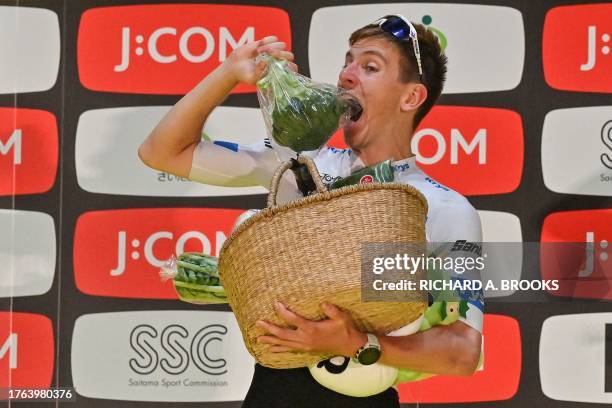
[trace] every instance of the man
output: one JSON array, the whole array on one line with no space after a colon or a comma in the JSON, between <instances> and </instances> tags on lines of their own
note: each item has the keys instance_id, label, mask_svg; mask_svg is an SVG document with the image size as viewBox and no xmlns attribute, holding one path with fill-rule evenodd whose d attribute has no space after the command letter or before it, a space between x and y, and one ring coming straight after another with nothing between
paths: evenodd
<instances>
[{"instance_id":1,"label":"man","mask_svg":"<svg viewBox=\"0 0 612 408\"><path fill-rule=\"evenodd\" d=\"M352 148L343 150L327 148L311 154L323 178L329 180L345 177L358 169L392 158L395 181L413 185L426 196L429 206L426 231L429 242L482 241L479 216L464 197L427 177L417 166L410 142L414 130L441 93L446 71L446 60L433 33L421 26L413 26L400 16L387 16L352 33L338 84L360 102L364 110L359 119L344 127L345 141ZM235 50L226 61L179 101L160 122L139 149L140 159L150 167L208 184L235 186L269 185L272 174L282 158L283 152L270 146L269 141L247 146L201 140L201 129L210 112L221 103L238 83L255 84L266 66L255 63L255 56L264 52L292 62L294 56L273 36L243 45ZM466 315L453 324L406 336L371 336L356 330L347 314L331 304L320 305L329 319L317 322L307 320L291 312L285 305L277 304L277 312L292 328L282 328L263 321L258 323L268 334L258 340L272 345L272 351L302 350L321 352L355 358L364 349L378 346L381 352L378 363L427 373L469 375L476 371L481 349L482 302L472 301ZM251 388L245 400L245 407L399 407L397 392L392 388L374 396L361 398L349 397L326 389L313 380L307 369L273 370L257 365ZM286 173L277 198L281 201L301 196L292 174ZM438 255L452 250L440 248Z\"/></svg>"}]
</instances>

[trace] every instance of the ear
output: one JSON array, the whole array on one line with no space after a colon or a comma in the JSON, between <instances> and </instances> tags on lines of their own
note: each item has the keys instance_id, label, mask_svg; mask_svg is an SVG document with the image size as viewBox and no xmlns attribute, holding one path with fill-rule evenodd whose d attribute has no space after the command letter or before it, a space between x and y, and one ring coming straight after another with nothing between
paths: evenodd
<instances>
[{"instance_id":1,"label":"ear","mask_svg":"<svg viewBox=\"0 0 612 408\"><path fill-rule=\"evenodd\" d=\"M423 84L419 83L410 83L406 85L406 89L402 97L400 104L400 109L402 112L406 112L415 110L424 103L427 98L427 88Z\"/></svg>"}]
</instances>

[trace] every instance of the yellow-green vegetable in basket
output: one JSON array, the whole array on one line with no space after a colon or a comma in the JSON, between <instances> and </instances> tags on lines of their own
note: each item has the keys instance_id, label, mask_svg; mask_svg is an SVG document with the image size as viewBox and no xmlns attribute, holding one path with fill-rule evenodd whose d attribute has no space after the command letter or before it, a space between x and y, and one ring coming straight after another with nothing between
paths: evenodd
<instances>
[{"instance_id":1,"label":"yellow-green vegetable in basket","mask_svg":"<svg viewBox=\"0 0 612 408\"><path fill-rule=\"evenodd\" d=\"M160 275L163 280L172 279L175 289L180 300L191 303L201 304L220 303L227 303L227 298L224 289L219 280L217 261L216 257L194 252L187 252L179 255L178 259L173 257L165 264L160 271Z\"/></svg>"}]
</instances>

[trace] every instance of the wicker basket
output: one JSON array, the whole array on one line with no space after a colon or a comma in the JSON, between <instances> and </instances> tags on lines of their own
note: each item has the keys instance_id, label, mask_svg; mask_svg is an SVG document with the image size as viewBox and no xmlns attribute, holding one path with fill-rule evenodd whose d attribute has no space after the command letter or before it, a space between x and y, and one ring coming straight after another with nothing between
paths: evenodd
<instances>
[{"instance_id":1,"label":"wicker basket","mask_svg":"<svg viewBox=\"0 0 612 408\"><path fill-rule=\"evenodd\" d=\"M266 208L241 224L224 243L219 257L219 273L229 301L241 329L246 347L260 364L273 368L293 368L307 366L332 356L302 352L273 353L269 351L270 345L257 343L257 337L266 333L255 325L257 320L262 319L281 326L287 325L275 314L274 301L281 301L291 310L308 319L319 320L326 318L319 306L325 300L349 312L356 326L364 332L384 334L402 327L418 318L427 308L426 296L419 297L420 301L402 302L361 302L361 244L398 242L409 243L424 243L427 203L423 195L411 186L397 183L376 183L353 185L330 191L326 191L312 158L300 156L299 161L307 165L317 187L317 193L279 206L276 205L276 195L281 177L292 165L290 160L279 167L273 177Z\"/></svg>"}]
</instances>

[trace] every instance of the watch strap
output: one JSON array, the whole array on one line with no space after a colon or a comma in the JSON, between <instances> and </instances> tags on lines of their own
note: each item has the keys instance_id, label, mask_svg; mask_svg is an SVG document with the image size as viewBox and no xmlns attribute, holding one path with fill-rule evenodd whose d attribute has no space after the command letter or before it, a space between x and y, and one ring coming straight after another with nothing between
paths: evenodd
<instances>
[{"instance_id":1,"label":"watch strap","mask_svg":"<svg viewBox=\"0 0 612 408\"><path fill-rule=\"evenodd\" d=\"M365 344L358 349L354 357L356 359L358 359L359 355L365 350L371 348L376 348L380 350L380 344L377 338L374 334L370 333L366 333L367 337L367 340Z\"/></svg>"}]
</instances>

